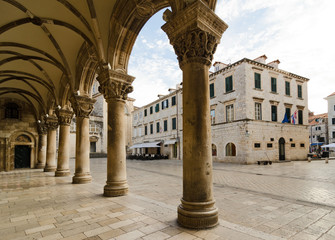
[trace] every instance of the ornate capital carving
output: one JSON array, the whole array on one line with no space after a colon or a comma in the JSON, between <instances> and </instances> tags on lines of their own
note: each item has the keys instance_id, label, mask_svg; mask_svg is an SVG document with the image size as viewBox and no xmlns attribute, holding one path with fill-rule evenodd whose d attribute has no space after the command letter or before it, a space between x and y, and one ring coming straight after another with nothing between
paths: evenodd
<instances>
[{"instance_id":1,"label":"ornate capital carving","mask_svg":"<svg viewBox=\"0 0 335 240\"><path fill-rule=\"evenodd\" d=\"M93 110L94 104L96 101L96 99L89 98L84 96L73 96L70 100L75 113L76 117L81 117L88 118L90 114Z\"/></svg>"},{"instance_id":2,"label":"ornate capital carving","mask_svg":"<svg viewBox=\"0 0 335 240\"><path fill-rule=\"evenodd\" d=\"M128 94L132 92L134 87L130 84L134 81L135 78L129 75L116 71L108 69L103 69L103 71L100 71L99 75L97 79L98 80L100 84L99 88L99 92L103 94L107 102L113 99L122 100L127 100Z\"/></svg>"},{"instance_id":3,"label":"ornate capital carving","mask_svg":"<svg viewBox=\"0 0 335 240\"><path fill-rule=\"evenodd\" d=\"M56 130L58 127L58 118L55 116L49 116L45 118L45 125L46 125L48 130Z\"/></svg>"},{"instance_id":4,"label":"ornate capital carving","mask_svg":"<svg viewBox=\"0 0 335 240\"><path fill-rule=\"evenodd\" d=\"M61 110L57 110L56 113L58 117L58 121L60 125L70 125L73 117L74 112L69 110L63 109L59 109Z\"/></svg>"},{"instance_id":5,"label":"ornate capital carving","mask_svg":"<svg viewBox=\"0 0 335 240\"><path fill-rule=\"evenodd\" d=\"M175 14L171 13L168 9L164 14L164 18L167 22L162 28L168 36L178 58L180 67L189 62L200 62L207 65L210 65L213 58L213 54L215 53L217 44L219 43L222 35L228 26L205 4L199 0L193 3L181 11Z\"/></svg>"},{"instance_id":6,"label":"ornate capital carving","mask_svg":"<svg viewBox=\"0 0 335 240\"><path fill-rule=\"evenodd\" d=\"M38 122L40 123L37 123L37 128L38 132L40 135L47 134L47 129L48 131L46 124L42 122Z\"/></svg>"}]
</instances>

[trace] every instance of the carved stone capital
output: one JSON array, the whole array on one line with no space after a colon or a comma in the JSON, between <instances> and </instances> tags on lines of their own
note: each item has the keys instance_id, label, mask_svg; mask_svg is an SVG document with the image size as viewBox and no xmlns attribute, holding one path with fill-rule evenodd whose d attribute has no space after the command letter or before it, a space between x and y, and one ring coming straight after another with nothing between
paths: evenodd
<instances>
[{"instance_id":1,"label":"carved stone capital","mask_svg":"<svg viewBox=\"0 0 335 240\"><path fill-rule=\"evenodd\" d=\"M37 123L37 128L38 132L40 135L47 134L47 129L48 131L47 126L45 123L41 122L39 123Z\"/></svg>"},{"instance_id":2,"label":"carved stone capital","mask_svg":"<svg viewBox=\"0 0 335 240\"><path fill-rule=\"evenodd\" d=\"M59 109L61 110L57 110L56 113L58 117L58 121L60 125L70 125L73 117L73 111L64 109Z\"/></svg>"},{"instance_id":3,"label":"carved stone capital","mask_svg":"<svg viewBox=\"0 0 335 240\"><path fill-rule=\"evenodd\" d=\"M131 85L135 78L129 75L116 71L108 69L104 69L102 72L101 70L97 79L98 80L100 84L99 88L99 92L103 94L107 102L114 99L119 100L126 100L128 96L128 94L132 92L133 90L133 86Z\"/></svg>"},{"instance_id":4,"label":"carved stone capital","mask_svg":"<svg viewBox=\"0 0 335 240\"><path fill-rule=\"evenodd\" d=\"M45 118L45 125L47 126L48 130L56 130L58 127L58 118L55 116L49 116Z\"/></svg>"},{"instance_id":5,"label":"carved stone capital","mask_svg":"<svg viewBox=\"0 0 335 240\"><path fill-rule=\"evenodd\" d=\"M173 15L168 9L164 14L164 18L167 22L162 28L168 36L178 58L181 69L187 62L199 62L210 66L214 53L223 33L228 27L226 23L224 22L205 4L202 1L198 0L181 11Z\"/></svg>"},{"instance_id":6,"label":"carved stone capital","mask_svg":"<svg viewBox=\"0 0 335 240\"><path fill-rule=\"evenodd\" d=\"M73 96L70 100L75 113L76 117L79 117L88 118L94 107L94 103L96 102L96 99L88 98L90 97L80 96Z\"/></svg>"}]
</instances>

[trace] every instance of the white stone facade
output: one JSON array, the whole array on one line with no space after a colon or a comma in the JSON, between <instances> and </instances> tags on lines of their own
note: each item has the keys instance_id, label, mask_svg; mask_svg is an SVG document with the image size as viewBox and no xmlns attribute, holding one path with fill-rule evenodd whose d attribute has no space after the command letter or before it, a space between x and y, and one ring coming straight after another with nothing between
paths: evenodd
<instances>
[{"instance_id":1,"label":"white stone facade","mask_svg":"<svg viewBox=\"0 0 335 240\"><path fill-rule=\"evenodd\" d=\"M328 127L329 139L329 143L335 143L335 91L334 93L325 98L328 102Z\"/></svg>"},{"instance_id":2,"label":"white stone facade","mask_svg":"<svg viewBox=\"0 0 335 240\"><path fill-rule=\"evenodd\" d=\"M278 161L283 160L301 160L306 159L308 151L309 141L307 93L307 83L308 79L282 70L278 69L279 60L277 60L265 65L266 56L262 55L259 59L251 60L245 58L235 63L228 65L218 62L214 64L215 72L210 75L210 93L211 97L210 104L211 109L213 160L218 161L250 164L262 160ZM182 149L182 97L182 91L178 90L134 111L133 116L133 144L148 142L162 141L160 152L172 156L171 148L164 147L164 141L177 138L176 131L170 131L171 119L178 113L178 136L180 140L178 146ZM144 110L159 104L160 108L164 100L170 98L178 93L178 112L173 106L148 116L144 117ZM169 131L156 133L156 122L163 124L164 119L168 119ZM145 126L149 126L147 131L150 131L150 124L154 124L154 133L145 135L144 130ZM292 123L282 123L286 112ZM139 147L135 153L142 153ZM291 115L295 116L294 123Z\"/></svg>"}]
</instances>

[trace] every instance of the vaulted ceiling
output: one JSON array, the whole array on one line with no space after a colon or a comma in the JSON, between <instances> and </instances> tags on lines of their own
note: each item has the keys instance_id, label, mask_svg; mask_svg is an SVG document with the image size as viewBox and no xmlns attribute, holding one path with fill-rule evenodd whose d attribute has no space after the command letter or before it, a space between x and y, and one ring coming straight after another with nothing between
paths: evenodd
<instances>
[{"instance_id":1,"label":"vaulted ceiling","mask_svg":"<svg viewBox=\"0 0 335 240\"><path fill-rule=\"evenodd\" d=\"M174 13L188 5L195 0L46 0L0 0L0 98L18 99L31 105L34 109L38 118L42 115L47 113L50 107L59 105L64 106L69 96L79 90L81 94L90 95L90 87L99 64L109 64L112 69L127 72L128 61L134 43L138 34L143 26L150 17L162 8L170 6ZM214 9L217 0L206 0L210 8Z\"/></svg>"}]
</instances>

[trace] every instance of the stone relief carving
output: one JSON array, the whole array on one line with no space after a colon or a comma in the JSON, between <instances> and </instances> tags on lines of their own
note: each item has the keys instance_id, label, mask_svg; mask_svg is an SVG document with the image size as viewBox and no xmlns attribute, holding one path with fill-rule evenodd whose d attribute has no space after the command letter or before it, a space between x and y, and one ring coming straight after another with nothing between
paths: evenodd
<instances>
[{"instance_id":1,"label":"stone relief carving","mask_svg":"<svg viewBox=\"0 0 335 240\"><path fill-rule=\"evenodd\" d=\"M45 118L45 124L48 129L52 130L56 130L58 127L58 120L56 116L49 116Z\"/></svg>"},{"instance_id":2,"label":"stone relief carving","mask_svg":"<svg viewBox=\"0 0 335 240\"><path fill-rule=\"evenodd\" d=\"M47 134L47 129L48 131L46 124L41 122L37 124L37 129L39 134Z\"/></svg>"},{"instance_id":3,"label":"stone relief carving","mask_svg":"<svg viewBox=\"0 0 335 240\"><path fill-rule=\"evenodd\" d=\"M15 141L18 142L31 142L31 139L27 136L25 135L21 135L17 137Z\"/></svg>"}]
</instances>

